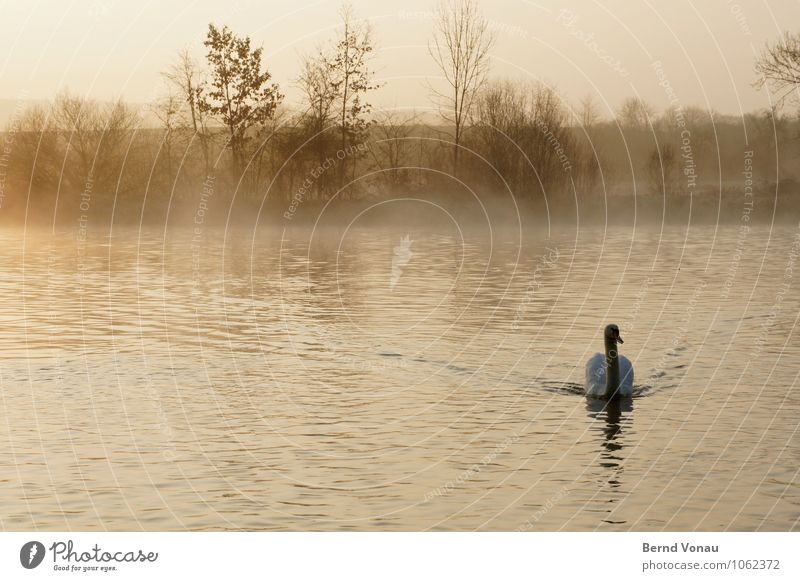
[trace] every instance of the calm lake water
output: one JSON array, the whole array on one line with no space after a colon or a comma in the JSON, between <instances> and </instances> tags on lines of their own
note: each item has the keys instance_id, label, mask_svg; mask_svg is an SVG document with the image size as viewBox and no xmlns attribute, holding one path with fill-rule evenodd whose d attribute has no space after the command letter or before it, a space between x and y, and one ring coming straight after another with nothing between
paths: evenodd
<instances>
[{"instance_id":1,"label":"calm lake water","mask_svg":"<svg viewBox=\"0 0 800 581\"><path fill-rule=\"evenodd\" d=\"M0 461L0 525L1 529L218 530L226 529L291 530L792 530L800 528L800 338L797 331L800 273L798 229L700 226L638 229L589 228L519 236L519 232L366 228L318 231L186 230L115 230L113 237L90 236L84 243L75 232L0 229ZM602 347L602 326L617 322L636 373L636 398L608 408L581 396L584 362Z\"/></svg>"}]
</instances>

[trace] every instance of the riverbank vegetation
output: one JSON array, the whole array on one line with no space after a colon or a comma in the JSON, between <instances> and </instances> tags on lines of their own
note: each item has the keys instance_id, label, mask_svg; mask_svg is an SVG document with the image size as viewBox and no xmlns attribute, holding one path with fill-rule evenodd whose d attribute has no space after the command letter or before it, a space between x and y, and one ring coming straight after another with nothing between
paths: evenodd
<instances>
[{"instance_id":1,"label":"riverbank vegetation","mask_svg":"<svg viewBox=\"0 0 800 581\"><path fill-rule=\"evenodd\" d=\"M785 107L733 117L675 101L663 112L633 97L606 116L593 98L574 99L545 84L493 77L487 56L496 39L472 0L445 0L437 10L429 49L443 80L433 93L439 116L421 115L403 108L383 109L373 106L375 92L381 88L374 74L375 33L345 4L337 34L315 52L301 56L294 79L273 79L262 51L250 38L215 23L207 28L202 59L183 49L163 68L164 94L142 108L120 101L106 104L65 91L48 103L19 108L5 129L0 160L0 221L77 224L79 220L192 223L201 208L204 221L224 222L240 215L283 223L312 218L324 207L345 204L362 209L377 200L411 197L433 201L454 211L483 213L486 201L500 201L516 211L572 219L686 216L693 212L709 219L723 217L770 220L800 213L800 122ZM791 34L760 56L755 69L761 84L776 82L791 93L796 40ZM283 87L290 84L300 90L300 102L287 103Z\"/></svg>"}]
</instances>

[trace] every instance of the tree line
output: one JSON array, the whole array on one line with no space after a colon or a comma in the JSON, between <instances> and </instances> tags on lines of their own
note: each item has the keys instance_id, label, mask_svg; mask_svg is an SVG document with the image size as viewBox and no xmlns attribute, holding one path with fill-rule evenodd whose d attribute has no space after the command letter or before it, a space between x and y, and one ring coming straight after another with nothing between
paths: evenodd
<instances>
[{"instance_id":1,"label":"tree line","mask_svg":"<svg viewBox=\"0 0 800 581\"><path fill-rule=\"evenodd\" d=\"M340 26L335 36L312 53L302 56L296 77L290 81L302 98L290 107L264 61L262 48L225 26L208 24L202 61L183 49L163 71L164 93L144 110L120 101L105 104L63 91L48 104L31 106L12 119L5 133L5 152L0 169L0 217L17 219L23 216L72 217L83 208L142 220L194 208L200 196L209 197L207 184L213 181L213 201L223 207L233 204L248 212L271 205L286 206L400 195L465 195L469 189L485 195L591 204L611 194L634 194L666 199L704 193L737 195L744 155L752 150L762 171L756 178L762 186L798 190L790 161L797 161L798 120L776 109L731 118L697 107L674 107L660 113L638 98L627 99L609 118L590 97L573 106L554 88L544 84L492 78L489 55L497 40L474 0L442 0L435 11L429 53L442 75L431 88L439 113L438 121L399 109L379 110L370 103L380 85L373 70L374 30L346 4L340 9ZM765 51L756 62L757 83L774 86L789 100L800 80L800 39L789 34Z\"/></svg>"}]
</instances>

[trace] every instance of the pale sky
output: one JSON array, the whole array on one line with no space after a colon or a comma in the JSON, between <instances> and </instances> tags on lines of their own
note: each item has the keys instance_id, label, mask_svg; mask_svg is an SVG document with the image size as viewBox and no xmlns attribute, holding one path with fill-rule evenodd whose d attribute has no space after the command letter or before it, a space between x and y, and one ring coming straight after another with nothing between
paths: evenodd
<instances>
[{"instance_id":1,"label":"pale sky","mask_svg":"<svg viewBox=\"0 0 800 581\"><path fill-rule=\"evenodd\" d=\"M537 79L556 87L572 104L590 93L609 113L627 96L638 95L662 110L670 102L656 75L655 61L662 61L661 69L682 105L698 105L733 114L769 106L768 95L753 88L753 59L767 41L775 41L785 30L800 31L800 0L640 0L576 0L571 2L512 0L483 1L479 4L498 38L491 55L493 76ZM204 53L202 43L208 23L226 24L265 48L264 64L288 96L287 103L296 94L292 87L300 55L333 36L338 21L338 0L271 0L195 0L84 0L0 1L0 99L49 99L62 88L103 100L121 96L133 102L147 102L163 90L159 75L181 47L188 46L201 59ZM436 85L438 73L426 47L431 36L433 0L409 0L402 2L353 0L357 15L373 22L377 47L372 65L384 85L371 99L379 107L432 108L426 77Z\"/></svg>"}]
</instances>

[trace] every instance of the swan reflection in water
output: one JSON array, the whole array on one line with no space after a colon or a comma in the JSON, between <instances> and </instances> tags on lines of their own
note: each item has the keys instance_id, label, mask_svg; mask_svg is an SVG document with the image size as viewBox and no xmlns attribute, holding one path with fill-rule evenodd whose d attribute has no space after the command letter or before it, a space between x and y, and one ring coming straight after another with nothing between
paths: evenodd
<instances>
[{"instance_id":1,"label":"swan reflection in water","mask_svg":"<svg viewBox=\"0 0 800 581\"><path fill-rule=\"evenodd\" d=\"M621 452L624 446L624 432L623 427L627 428L631 426L633 407L633 398L614 398L610 400L603 400L587 398L587 408L588 416L597 420L606 422L602 429L603 438L601 442L600 466L608 470L608 483L611 491L621 492L621 477L623 470L623 457ZM620 521L605 520L604 522L621 525ZM613 498L609 502L615 502L619 499Z\"/></svg>"}]
</instances>

